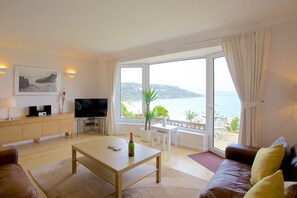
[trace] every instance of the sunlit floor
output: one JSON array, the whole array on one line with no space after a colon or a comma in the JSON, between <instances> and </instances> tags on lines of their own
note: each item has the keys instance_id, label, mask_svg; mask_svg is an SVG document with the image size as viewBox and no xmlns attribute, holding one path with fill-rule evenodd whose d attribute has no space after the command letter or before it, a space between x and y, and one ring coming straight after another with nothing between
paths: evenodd
<instances>
[{"instance_id":1,"label":"sunlit floor","mask_svg":"<svg viewBox=\"0 0 297 198\"><path fill-rule=\"evenodd\" d=\"M223 151L224 151L228 144L231 143L237 143L238 141L238 133L237 133L223 132L225 133L221 133L216 136L214 140L214 146L219 149Z\"/></svg>"},{"instance_id":2,"label":"sunlit floor","mask_svg":"<svg viewBox=\"0 0 297 198\"><path fill-rule=\"evenodd\" d=\"M30 142L25 144L17 145L19 152L19 162L25 171L29 178L36 188L41 196L42 197L46 197L45 195L39 188L28 173L28 170L37 167L56 161L71 157L71 145L77 143L95 139L102 137L96 133L83 133L73 139L69 136L60 136L44 140L43 139L38 143L34 142ZM181 147L175 147L173 144L170 151L162 151L162 164L184 172L203 179L209 181L213 175L213 173L188 157L187 155L199 152L200 151L185 148ZM150 143L141 142L139 137L135 137L135 142L149 146L150 146ZM125 138L125 136L118 136L122 138ZM162 147L159 145L159 150Z\"/></svg>"}]
</instances>

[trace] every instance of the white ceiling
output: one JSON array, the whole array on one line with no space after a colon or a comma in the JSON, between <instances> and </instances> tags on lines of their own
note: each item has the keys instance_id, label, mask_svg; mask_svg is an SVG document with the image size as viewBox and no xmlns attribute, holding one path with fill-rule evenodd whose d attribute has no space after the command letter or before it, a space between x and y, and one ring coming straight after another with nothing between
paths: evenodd
<instances>
[{"instance_id":1,"label":"white ceiling","mask_svg":"<svg viewBox=\"0 0 297 198\"><path fill-rule=\"evenodd\" d=\"M0 0L0 46L47 51L59 53L77 54L82 56L93 57L105 56L111 54L172 39L214 30L220 28L225 28L292 15L297 13L297 0Z\"/></svg>"}]
</instances>

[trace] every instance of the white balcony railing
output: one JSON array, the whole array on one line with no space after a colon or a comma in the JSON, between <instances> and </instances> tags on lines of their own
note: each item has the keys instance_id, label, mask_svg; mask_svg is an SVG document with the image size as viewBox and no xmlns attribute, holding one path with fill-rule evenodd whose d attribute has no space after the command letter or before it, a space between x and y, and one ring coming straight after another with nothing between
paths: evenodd
<instances>
[{"instance_id":1,"label":"white balcony railing","mask_svg":"<svg viewBox=\"0 0 297 198\"><path fill-rule=\"evenodd\" d=\"M183 121L171 120L167 120L167 124L176 126L184 128L195 129L200 130L204 130L206 129L206 125L204 124L199 123L195 123ZM163 121L164 120L160 118L156 118L155 120L154 118L154 123L162 123Z\"/></svg>"}]
</instances>

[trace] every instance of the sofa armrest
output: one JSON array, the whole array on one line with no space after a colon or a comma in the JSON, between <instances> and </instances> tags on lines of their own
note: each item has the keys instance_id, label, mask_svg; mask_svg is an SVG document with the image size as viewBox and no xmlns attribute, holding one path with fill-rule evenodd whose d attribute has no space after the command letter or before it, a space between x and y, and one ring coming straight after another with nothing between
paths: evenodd
<instances>
[{"instance_id":1,"label":"sofa armrest","mask_svg":"<svg viewBox=\"0 0 297 198\"><path fill-rule=\"evenodd\" d=\"M228 159L240 162L244 162L243 163L252 165L257 152L260 148L256 147L249 146L240 144L236 144L232 143L228 145L225 150L225 158Z\"/></svg>"},{"instance_id":2,"label":"sofa armrest","mask_svg":"<svg viewBox=\"0 0 297 198\"><path fill-rule=\"evenodd\" d=\"M0 147L0 165L1 165L12 163L16 163L17 165L18 161L18 152L16 148L14 147Z\"/></svg>"}]
</instances>

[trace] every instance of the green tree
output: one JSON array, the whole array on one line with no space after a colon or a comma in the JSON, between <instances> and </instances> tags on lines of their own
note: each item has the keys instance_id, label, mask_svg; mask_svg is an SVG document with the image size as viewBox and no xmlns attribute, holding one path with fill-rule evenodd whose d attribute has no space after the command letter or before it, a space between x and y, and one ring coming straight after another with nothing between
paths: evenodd
<instances>
[{"instance_id":1,"label":"green tree","mask_svg":"<svg viewBox=\"0 0 297 198\"><path fill-rule=\"evenodd\" d=\"M150 108L150 103L155 100L158 99L158 92L154 89L150 87L141 91L143 101L145 102L146 106L146 111L144 112L145 122L145 130L150 130L151 122L151 120L155 118L155 114Z\"/></svg>"},{"instance_id":2,"label":"green tree","mask_svg":"<svg viewBox=\"0 0 297 198\"><path fill-rule=\"evenodd\" d=\"M239 130L239 120L240 122L239 116L237 116L233 118L230 124L231 127L233 132L238 132Z\"/></svg>"},{"instance_id":3,"label":"green tree","mask_svg":"<svg viewBox=\"0 0 297 198\"><path fill-rule=\"evenodd\" d=\"M169 118L168 112L165 107L161 105L158 105L154 107L153 112L155 112L156 119L157 118L159 118L166 117L168 120Z\"/></svg>"},{"instance_id":4,"label":"green tree","mask_svg":"<svg viewBox=\"0 0 297 198\"><path fill-rule=\"evenodd\" d=\"M199 114L195 112L190 110L186 110L188 111L185 111L186 119L187 121L192 122L193 122L193 121L198 115Z\"/></svg>"},{"instance_id":5,"label":"green tree","mask_svg":"<svg viewBox=\"0 0 297 198\"><path fill-rule=\"evenodd\" d=\"M121 104L122 116L124 116L126 118L136 118L135 114L131 111L128 111L126 106L122 103Z\"/></svg>"}]
</instances>

